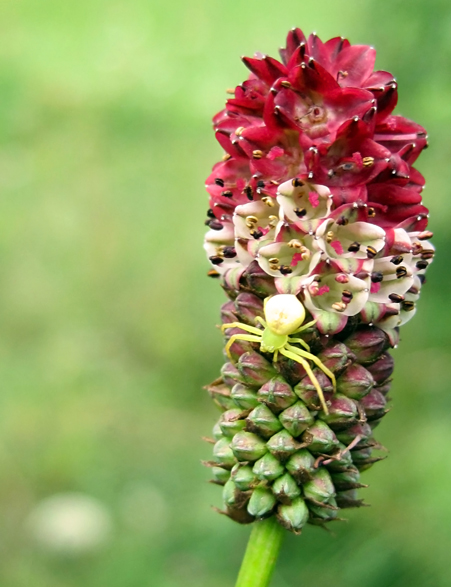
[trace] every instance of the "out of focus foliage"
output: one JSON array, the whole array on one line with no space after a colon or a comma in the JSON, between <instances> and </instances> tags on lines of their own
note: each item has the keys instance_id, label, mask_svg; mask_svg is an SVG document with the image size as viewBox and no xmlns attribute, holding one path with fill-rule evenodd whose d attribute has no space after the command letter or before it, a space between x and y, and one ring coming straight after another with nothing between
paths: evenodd
<instances>
[{"instance_id":1,"label":"out of focus foliage","mask_svg":"<svg viewBox=\"0 0 451 587\"><path fill-rule=\"evenodd\" d=\"M366 473L365 498L373 507L351 512L349 524L336 524L334 536L310 527L299 537L287 536L273 587L309 585L344 587L441 587L450 586L451 512L450 485L451 408L450 273L451 173L451 10L448 0L328 0L313 2L253 0L246 2L134 0L17 0L0 4L0 584L5 587L221 587L232 586L249 531L212 512L210 505L220 503L220 489L207 483L208 473L198 462L211 453L199 438L208 434L217 414L201 386L214 378L222 362L220 333L214 328L223 296L217 283L205 276L208 267L202 248L207 197L202 183L220 154L211 131L210 117L224 105L225 89L243 81L246 71L238 56L259 50L274 55L292 26L317 31L321 39L343 34L354 43L373 44L378 50L378 68L393 71L399 80L400 101L397 111L428 128L431 146L420 158L419 167L429 180L425 195L438 252L414 320L403 328L403 340L397 352L392 411L377 432L390 451L389 458Z\"/></svg>"}]
</instances>

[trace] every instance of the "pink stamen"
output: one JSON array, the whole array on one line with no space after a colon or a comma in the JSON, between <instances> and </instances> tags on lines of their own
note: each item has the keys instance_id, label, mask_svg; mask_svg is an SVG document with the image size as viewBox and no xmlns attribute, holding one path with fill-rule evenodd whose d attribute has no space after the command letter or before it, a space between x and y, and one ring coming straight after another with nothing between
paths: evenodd
<instances>
[{"instance_id":1,"label":"pink stamen","mask_svg":"<svg viewBox=\"0 0 451 587\"><path fill-rule=\"evenodd\" d=\"M316 295L320 296L325 294L329 292L330 290L329 286L325 285L319 288L317 293Z\"/></svg>"},{"instance_id":2,"label":"pink stamen","mask_svg":"<svg viewBox=\"0 0 451 587\"><path fill-rule=\"evenodd\" d=\"M344 284L349 282L349 279L347 275L345 274L339 274L335 276L335 281L339 283Z\"/></svg>"},{"instance_id":3,"label":"pink stamen","mask_svg":"<svg viewBox=\"0 0 451 587\"><path fill-rule=\"evenodd\" d=\"M381 283L379 282L375 283L373 283L371 284L370 293L378 293L381 287Z\"/></svg>"},{"instance_id":4,"label":"pink stamen","mask_svg":"<svg viewBox=\"0 0 451 587\"><path fill-rule=\"evenodd\" d=\"M275 146L271 148L267 155L267 158L271 160L273 160L278 157L282 156L284 154L284 150L281 147Z\"/></svg>"},{"instance_id":5,"label":"pink stamen","mask_svg":"<svg viewBox=\"0 0 451 587\"><path fill-rule=\"evenodd\" d=\"M302 261L303 261L301 253L295 253L293 256L290 266L292 267L296 267L299 262Z\"/></svg>"},{"instance_id":6,"label":"pink stamen","mask_svg":"<svg viewBox=\"0 0 451 587\"><path fill-rule=\"evenodd\" d=\"M338 255L344 254L343 253L343 248L340 242L341 241L336 240L331 242L330 245Z\"/></svg>"},{"instance_id":7,"label":"pink stamen","mask_svg":"<svg viewBox=\"0 0 451 587\"><path fill-rule=\"evenodd\" d=\"M308 198L310 203L313 208L316 208L319 204L319 196L317 192L309 192Z\"/></svg>"}]
</instances>

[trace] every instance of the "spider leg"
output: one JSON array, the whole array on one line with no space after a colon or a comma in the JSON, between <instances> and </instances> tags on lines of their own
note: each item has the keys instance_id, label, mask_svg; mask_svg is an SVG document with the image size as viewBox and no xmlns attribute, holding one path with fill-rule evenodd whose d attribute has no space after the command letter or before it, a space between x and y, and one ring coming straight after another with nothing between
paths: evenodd
<instances>
[{"instance_id":1,"label":"spider leg","mask_svg":"<svg viewBox=\"0 0 451 587\"><path fill-rule=\"evenodd\" d=\"M288 344L287 347L288 350L308 359L315 363L331 380L334 388L334 392L336 392L336 379L334 374L314 355L308 352L308 353L299 349Z\"/></svg>"},{"instance_id":2,"label":"spider leg","mask_svg":"<svg viewBox=\"0 0 451 587\"><path fill-rule=\"evenodd\" d=\"M267 324L263 318L259 316L258 315L255 319L255 322L262 324L265 329L267 328Z\"/></svg>"},{"instance_id":3,"label":"spider leg","mask_svg":"<svg viewBox=\"0 0 451 587\"><path fill-rule=\"evenodd\" d=\"M304 368L311 380L318 394L323 410L326 415L329 413L325 400L323 392L320 385L313 372L310 366L306 360L297 354L283 348L279 352L285 356L301 364Z\"/></svg>"},{"instance_id":4,"label":"spider leg","mask_svg":"<svg viewBox=\"0 0 451 587\"><path fill-rule=\"evenodd\" d=\"M298 338L289 338L288 341L289 343L294 342L300 343L308 352L310 352L310 348L308 344L302 339Z\"/></svg>"},{"instance_id":5,"label":"spider leg","mask_svg":"<svg viewBox=\"0 0 451 587\"><path fill-rule=\"evenodd\" d=\"M240 340L252 342L261 342L262 338L261 336L250 335L244 334L235 334L230 337L230 338L225 347L225 350L227 355L231 361L233 360L231 355L230 352L230 348L236 340Z\"/></svg>"},{"instance_id":6,"label":"spider leg","mask_svg":"<svg viewBox=\"0 0 451 587\"><path fill-rule=\"evenodd\" d=\"M223 331L229 328L239 328L245 331L249 332L253 334L259 335L263 334L261 330L255 327L239 322L233 322L231 323L223 324L221 327L222 333Z\"/></svg>"},{"instance_id":7,"label":"spider leg","mask_svg":"<svg viewBox=\"0 0 451 587\"><path fill-rule=\"evenodd\" d=\"M309 328L314 325L317 321L317 319L314 320L303 325L292 333L292 334L296 334L301 332Z\"/></svg>"},{"instance_id":8,"label":"spider leg","mask_svg":"<svg viewBox=\"0 0 451 587\"><path fill-rule=\"evenodd\" d=\"M276 362L278 358L278 354L279 350L277 349L274 351L273 362Z\"/></svg>"}]
</instances>

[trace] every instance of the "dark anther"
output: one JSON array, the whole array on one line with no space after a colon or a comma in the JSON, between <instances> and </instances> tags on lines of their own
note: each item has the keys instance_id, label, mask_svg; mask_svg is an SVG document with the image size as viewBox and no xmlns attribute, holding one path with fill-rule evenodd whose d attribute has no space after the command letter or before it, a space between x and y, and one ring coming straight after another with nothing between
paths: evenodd
<instances>
[{"instance_id":1,"label":"dark anther","mask_svg":"<svg viewBox=\"0 0 451 587\"><path fill-rule=\"evenodd\" d=\"M259 180L257 183L257 187L261 188L265 187L265 182L263 180Z\"/></svg>"},{"instance_id":2,"label":"dark anther","mask_svg":"<svg viewBox=\"0 0 451 587\"><path fill-rule=\"evenodd\" d=\"M348 218L344 217L346 216L342 216L336 221L337 225L344 226L346 226L349 222Z\"/></svg>"},{"instance_id":3,"label":"dark anther","mask_svg":"<svg viewBox=\"0 0 451 587\"><path fill-rule=\"evenodd\" d=\"M388 296L390 300L394 303L400 303L404 301L404 297L395 293L393 293Z\"/></svg>"},{"instance_id":4,"label":"dark anther","mask_svg":"<svg viewBox=\"0 0 451 587\"><path fill-rule=\"evenodd\" d=\"M401 267L397 267L396 272L396 277L399 279L407 276L407 269L403 266L399 266Z\"/></svg>"},{"instance_id":5,"label":"dark anther","mask_svg":"<svg viewBox=\"0 0 451 587\"><path fill-rule=\"evenodd\" d=\"M217 231L222 230L223 226L223 224L217 220L211 220L209 223L210 228Z\"/></svg>"},{"instance_id":6,"label":"dark anther","mask_svg":"<svg viewBox=\"0 0 451 587\"><path fill-rule=\"evenodd\" d=\"M412 249L412 254L415 256L420 254L423 250L423 248L420 243L414 243Z\"/></svg>"},{"instance_id":7,"label":"dark anther","mask_svg":"<svg viewBox=\"0 0 451 587\"><path fill-rule=\"evenodd\" d=\"M262 235L263 237L263 233L259 230L252 230L254 231L250 231L251 236L255 239L257 239L261 238Z\"/></svg>"},{"instance_id":8,"label":"dark anther","mask_svg":"<svg viewBox=\"0 0 451 587\"><path fill-rule=\"evenodd\" d=\"M226 246L228 247L224 247L223 252L223 256L226 258L233 258L236 256L236 252L235 248L231 246Z\"/></svg>"},{"instance_id":9,"label":"dark anther","mask_svg":"<svg viewBox=\"0 0 451 587\"><path fill-rule=\"evenodd\" d=\"M415 303L412 301L406 301L402 302L402 309L405 311L412 311L415 307Z\"/></svg>"},{"instance_id":10,"label":"dark anther","mask_svg":"<svg viewBox=\"0 0 451 587\"><path fill-rule=\"evenodd\" d=\"M215 184L219 186L224 187L225 183L223 179L219 178L215 178Z\"/></svg>"},{"instance_id":11,"label":"dark anther","mask_svg":"<svg viewBox=\"0 0 451 587\"><path fill-rule=\"evenodd\" d=\"M253 191L251 187L252 186L246 186L243 190L249 200L253 200Z\"/></svg>"},{"instance_id":12,"label":"dark anther","mask_svg":"<svg viewBox=\"0 0 451 587\"><path fill-rule=\"evenodd\" d=\"M229 190L228 190L221 192L221 195L225 197L230 198L233 196L233 192Z\"/></svg>"},{"instance_id":13,"label":"dark anther","mask_svg":"<svg viewBox=\"0 0 451 587\"><path fill-rule=\"evenodd\" d=\"M302 187L304 184L305 183L298 178L294 178L292 181L292 185L295 187Z\"/></svg>"},{"instance_id":14,"label":"dark anther","mask_svg":"<svg viewBox=\"0 0 451 587\"><path fill-rule=\"evenodd\" d=\"M353 242L348 248L348 251L351 252L358 252L360 249L361 244L357 242Z\"/></svg>"},{"instance_id":15,"label":"dark anther","mask_svg":"<svg viewBox=\"0 0 451 587\"><path fill-rule=\"evenodd\" d=\"M216 271L213 269L212 269L207 272L207 276L214 278L218 278L220 274Z\"/></svg>"},{"instance_id":16,"label":"dark anther","mask_svg":"<svg viewBox=\"0 0 451 587\"><path fill-rule=\"evenodd\" d=\"M375 248L371 246L368 246L366 250L368 259L369 258L374 258L377 254L377 252Z\"/></svg>"},{"instance_id":17,"label":"dark anther","mask_svg":"<svg viewBox=\"0 0 451 587\"><path fill-rule=\"evenodd\" d=\"M433 237L433 233L430 231L426 231L420 234L419 234L417 238L420 240L425 240L429 239Z\"/></svg>"},{"instance_id":18,"label":"dark anther","mask_svg":"<svg viewBox=\"0 0 451 587\"><path fill-rule=\"evenodd\" d=\"M292 273L292 269L289 267L285 265L281 265L279 269L283 276L284 275L288 275Z\"/></svg>"},{"instance_id":19,"label":"dark anther","mask_svg":"<svg viewBox=\"0 0 451 587\"><path fill-rule=\"evenodd\" d=\"M371 275L371 281L374 283L378 283L383 281L383 274L380 272L372 272Z\"/></svg>"},{"instance_id":20,"label":"dark anther","mask_svg":"<svg viewBox=\"0 0 451 587\"><path fill-rule=\"evenodd\" d=\"M307 212L305 208L295 208L294 211L297 217L301 218L305 216Z\"/></svg>"},{"instance_id":21,"label":"dark anther","mask_svg":"<svg viewBox=\"0 0 451 587\"><path fill-rule=\"evenodd\" d=\"M209 257L210 262L214 265L220 265L224 260L222 257L213 255Z\"/></svg>"},{"instance_id":22,"label":"dark anther","mask_svg":"<svg viewBox=\"0 0 451 587\"><path fill-rule=\"evenodd\" d=\"M425 269L428 267L428 262L424 260L421 260L416 263L416 267L420 270Z\"/></svg>"},{"instance_id":23,"label":"dark anther","mask_svg":"<svg viewBox=\"0 0 451 587\"><path fill-rule=\"evenodd\" d=\"M215 217L214 213L212 209L208 209L207 212L207 216L210 218L215 218Z\"/></svg>"},{"instance_id":24,"label":"dark anther","mask_svg":"<svg viewBox=\"0 0 451 587\"><path fill-rule=\"evenodd\" d=\"M376 216L376 212L374 208L372 207L368 207L367 214L368 212L368 217L372 218Z\"/></svg>"},{"instance_id":25,"label":"dark anther","mask_svg":"<svg viewBox=\"0 0 451 587\"><path fill-rule=\"evenodd\" d=\"M433 258L435 253L433 250L425 250L427 251L423 251L421 255L421 259L425 260Z\"/></svg>"},{"instance_id":26,"label":"dark anther","mask_svg":"<svg viewBox=\"0 0 451 587\"><path fill-rule=\"evenodd\" d=\"M420 275L417 275L418 279L419 279L421 284L423 285L426 281L426 276L422 274L418 274Z\"/></svg>"},{"instance_id":27,"label":"dark anther","mask_svg":"<svg viewBox=\"0 0 451 587\"><path fill-rule=\"evenodd\" d=\"M399 256L396 256L391 259L391 263L393 263L395 265L399 265L403 260L403 256L401 255L397 255Z\"/></svg>"},{"instance_id":28,"label":"dark anther","mask_svg":"<svg viewBox=\"0 0 451 587\"><path fill-rule=\"evenodd\" d=\"M344 290L342 293L342 301L345 303L349 303L353 298L353 293L347 290Z\"/></svg>"}]
</instances>

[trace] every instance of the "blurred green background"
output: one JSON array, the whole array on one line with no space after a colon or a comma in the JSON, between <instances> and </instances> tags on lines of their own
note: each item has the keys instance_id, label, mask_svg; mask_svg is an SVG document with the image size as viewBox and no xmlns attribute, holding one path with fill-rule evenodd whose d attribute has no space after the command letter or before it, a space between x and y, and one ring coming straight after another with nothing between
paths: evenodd
<instances>
[{"instance_id":1,"label":"blurred green background","mask_svg":"<svg viewBox=\"0 0 451 587\"><path fill-rule=\"evenodd\" d=\"M355 43L373 44L378 49L378 68L394 72L401 88L397 111L429 129L431 147L420 157L419 168L427 177L426 198L439 255L430 271L417 317L402 330L403 341L397 351L392 411L378 430L378 439L391 449L389 458L363 475L370 487L363 495L373 507L349 512L349 523L333 526L333 535L309 526L301 537L287 536L273 583L274 587L314 586L357 587L438 587L451 585L451 484L450 303L451 274L445 252L450 248L451 184L451 9L448 0L366 0L294 1L142 0L9 0L0 4L0 579L1 587L227 587L233 585L249 531L212 512L210 505L220 505L220 489L207 483L208 471L199 464L211 454L199 437L209 434L218 413L201 387L217 376L222 361L221 337L215 326L224 297L217 282L205 276L208 267L202 248L207 197L203 181L222 152L213 137L209 119L224 105L225 89L241 82L248 73L238 57L259 50L275 56L289 28L296 25L325 39L342 34ZM104 525L103 546L79 552L69 544L64 552L39 537L53 512L35 514L43 499L74 493L92 498Z\"/></svg>"}]
</instances>

